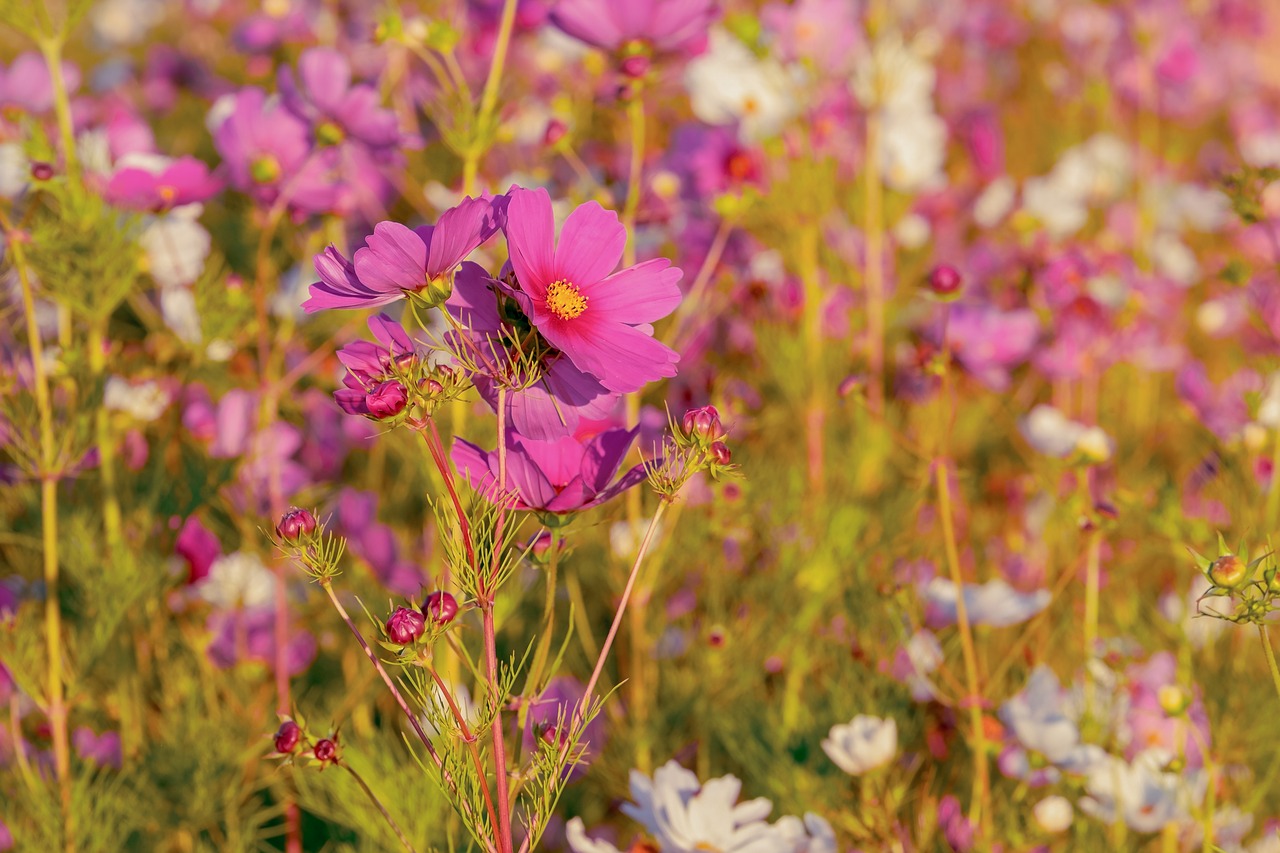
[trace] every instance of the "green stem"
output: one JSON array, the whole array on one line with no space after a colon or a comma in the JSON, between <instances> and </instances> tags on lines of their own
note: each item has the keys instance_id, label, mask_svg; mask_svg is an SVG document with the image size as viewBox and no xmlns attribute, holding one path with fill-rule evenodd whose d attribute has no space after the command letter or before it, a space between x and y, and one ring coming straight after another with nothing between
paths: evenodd
<instances>
[{"instance_id":1,"label":"green stem","mask_svg":"<svg viewBox=\"0 0 1280 853\"><path fill-rule=\"evenodd\" d=\"M885 322L885 289L883 273L884 236L883 217L883 190L879 173L881 138L880 115L875 109L867 113L866 142L866 155L863 168L864 178L864 227L865 239L864 276L866 291L868 367L870 372L868 403L873 413L878 415L883 411Z\"/></svg>"},{"instance_id":2,"label":"green stem","mask_svg":"<svg viewBox=\"0 0 1280 853\"><path fill-rule=\"evenodd\" d=\"M42 553L45 588L45 628L48 650L47 667L48 713L52 734L56 774L59 782L64 825L64 848L70 853L75 849L71 803L71 787L67 709L65 702L59 579L58 528L56 452L52 403L44 361L43 345L35 309L35 301L25 251L25 237L18 236L7 218L0 214L0 227L4 230L20 284L33 374L33 381L39 425L41 497Z\"/></svg>"},{"instance_id":3,"label":"green stem","mask_svg":"<svg viewBox=\"0 0 1280 853\"><path fill-rule=\"evenodd\" d=\"M623 266L632 266L636 260L636 236L635 231L637 214L641 193L645 144L645 114L643 98L638 90L631 97L627 104L627 113L630 132L630 148L629 171L627 193L621 220L627 232L627 240L624 250Z\"/></svg>"},{"instance_id":4,"label":"green stem","mask_svg":"<svg viewBox=\"0 0 1280 853\"><path fill-rule=\"evenodd\" d=\"M514 849L511 825L510 796L506 754L505 736L501 710L506 697L499 696L499 680L496 655L496 628L494 618L494 596L496 592L491 585L496 583L502 539L501 528L509 503L507 489L506 406L508 389L500 385L497 403L497 440L499 469L498 474L500 515L493 547L493 564L489 578L481 587L482 595L479 603L481 611L485 661L485 674L490 698L498 709L490 728L493 744L498 816L496 844L499 853L511 853Z\"/></svg>"},{"instance_id":5,"label":"green stem","mask_svg":"<svg viewBox=\"0 0 1280 853\"><path fill-rule=\"evenodd\" d=\"M404 833L396 823L386 808L380 801L359 774L348 764L344 762L340 764L352 777L381 814L383 818L409 853L417 853Z\"/></svg>"},{"instance_id":6,"label":"green stem","mask_svg":"<svg viewBox=\"0 0 1280 853\"><path fill-rule=\"evenodd\" d=\"M119 501L115 465L115 446L110 433L110 414L104 406L99 406L95 414L95 437L99 453L99 469L101 478L104 525L108 549L107 556L109 565L116 565L124 551L124 541L121 505ZM106 319L94 323L90 326L88 342L90 371L95 378L101 378L106 370Z\"/></svg>"},{"instance_id":7,"label":"green stem","mask_svg":"<svg viewBox=\"0 0 1280 853\"><path fill-rule=\"evenodd\" d=\"M463 165L463 195L473 195L476 189L476 179L480 158L488 151L490 140L488 124L496 107L498 93L514 26L517 0L505 0L490 68L481 97L480 105Z\"/></svg>"},{"instance_id":8,"label":"green stem","mask_svg":"<svg viewBox=\"0 0 1280 853\"><path fill-rule=\"evenodd\" d=\"M825 475L824 450L824 427L826 412L826 383L823 377L822 299L819 275L819 244L821 237L817 223L801 231L798 249L798 266L804 294L806 364L811 384L809 406L806 419L807 451L807 466L811 499L819 498L824 490Z\"/></svg>"},{"instance_id":9,"label":"green stem","mask_svg":"<svg viewBox=\"0 0 1280 853\"><path fill-rule=\"evenodd\" d=\"M53 92L56 119L63 148L64 160L67 174L74 180L78 181L80 176L69 98L61 63L64 38L60 35L41 39L38 44L48 69Z\"/></svg>"},{"instance_id":10,"label":"green stem","mask_svg":"<svg viewBox=\"0 0 1280 853\"><path fill-rule=\"evenodd\" d=\"M1095 690L1094 680L1088 665L1096 653L1099 617L1101 530L1094 530L1090 535L1087 547L1086 560L1086 585L1084 637L1085 652L1084 699L1086 716L1091 716L1094 710Z\"/></svg>"},{"instance_id":11,"label":"green stem","mask_svg":"<svg viewBox=\"0 0 1280 853\"><path fill-rule=\"evenodd\" d=\"M1271 646L1265 625L1259 623L1257 626L1269 667L1273 683L1277 691L1278 696L1280 696L1280 667L1277 666L1277 661L1273 650Z\"/></svg>"}]
</instances>

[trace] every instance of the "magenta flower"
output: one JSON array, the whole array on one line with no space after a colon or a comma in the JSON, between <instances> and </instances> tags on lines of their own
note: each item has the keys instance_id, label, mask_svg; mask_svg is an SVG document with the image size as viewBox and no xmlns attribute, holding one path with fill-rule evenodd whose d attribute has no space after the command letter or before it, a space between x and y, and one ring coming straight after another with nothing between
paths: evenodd
<instances>
[{"instance_id":1,"label":"magenta flower","mask_svg":"<svg viewBox=\"0 0 1280 853\"><path fill-rule=\"evenodd\" d=\"M138 167L125 167L115 172L104 191L107 200L117 206L139 211L160 212L192 203L203 202L221 191L222 183L212 175L204 163L190 155L174 160L158 172Z\"/></svg>"},{"instance_id":2,"label":"magenta flower","mask_svg":"<svg viewBox=\"0 0 1280 853\"><path fill-rule=\"evenodd\" d=\"M679 355L653 337L649 324L670 314L682 299L677 283L682 273L665 259L653 259L611 274L620 261L627 236L616 215L593 202L575 208L566 220L557 245L550 197L544 189L528 190L512 187L504 228L525 314L545 339L569 358L580 369L596 377L609 390L627 394L658 378L674 376Z\"/></svg>"},{"instance_id":3,"label":"magenta flower","mask_svg":"<svg viewBox=\"0 0 1280 853\"><path fill-rule=\"evenodd\" d=\"M318 179L310 162L311 146L308 126L276 101L269 101L262 89L246 88L218 104L230 106L229 111L213 129L214 142L228 169L232 186L254 198L259 204L274 204L282 195L309 210L323 210L333 194L332 186Z\"/></svg>"},{"instance_id":4,"label":"magenta flower","mask_svg":"<svg viewBox=\"0 0 1280 853\"><path fill-rule=\"evenodd\" d=\"M53 108L54 100L52 80L45 62L39 53L27 52L18 56L7 70L0 66L0 108L11 107L33 114L45 113ZM69 94L74 94L81 82L81 76L77 67L69 62L62 62L64 81Z\"/></svg>"},{"instance_id":5,"label":"magenta flower","mask_svg":"<svg viewBox=\"0 0 1280 853\"><path fill-rule=\"evenodd\" d=\"M607 431L585 442L571 436L548 442L531 441L513 433L508 433L507 480L499 489L499 462L497 450L486 452L461 438L455 442L451 456L461 475L468 478L473 488L495 504L504 493L515 494L514 510L541 511L560 514L598 506L646 478L644 465L637 465L618 479L614 479L639 431L619 428Z\"/></svg>"},{"instance_id":6,"label":"magenta flower","mask_svg":"<svg viewBox=\"0 0 1280 853\"><path fill-rule=\"evenodd\" d=\"M612 52L623 51L634 54L644 50L654 53L700 53L705 47L710 26L718 16L719 11L714 0L636 0L632 2L617 2L613 0L560 0L551 12L550 19L555 26L571 36L597 48Z\"/></svg>"},{"instance_id":7,"label":"magenta flower","mask_svg":"<svg viewBox=\"0 0 1280 853\"><path fill-rule=\"evenodd\" d=\"M355 252L353 261L349 261L331 245L314 259L321 280L310 286L311 297L302 306L308 313L335 308L362 308L383 305L425 290L429 296L447 293L459 264L498 230L505 201L482 196L478 198L466 198L457 206L442 214L436 225L411 229L399 223L387 221L378 223L364 246Z\"/></svg>"},{"instance_id":8,"label":"magenta flower","mask_svg":"<svg viewBox=\"0 0 1280 853\"><path fill-rule=\"evenodd\" d=\"M351 68L346 56L331 48L317 47L306 50L298 60L298 80L289 67L282 67L278 74L278 85L282 100L286 108L312 125L318 143L333 145L349 139L359 142L373 152L389 156L397 152L403 141L395 114L381 107L378 91L369 84L352 84Z\"/></svg>"},{"instance_id":9,"label":"magenta flower","mask_svg":"<svg viewBox=\"0 0 1280 853\"><path fill-rule=\"evenodd\" d=\"M543 360L541 377L531 386L509 392L507 399L508 423L521 435L537 441L551 441L574 433L582 420L598 420L608 416L618 397L594 377L583 372L561 353L554 353ZM500 316L499 303L505 299L512 311L518 311L503 287L487 275L479 265L468 262L461 266L455 278L454 292L444 306L466 330L467 341L450 334L452 345L479 354L478 362L503 357L505 338L519 333ZM493 378L477 372L472 378L481 396L496 410L498 394Z\"/></svg>"},{"instance_id":10,"label":"magenta flower","mask_svg":"<svg viewBox=\"0 0 1280 853\"><path fill-rule=\"evenodd\" d=\"M334 393L337 403L345 412L380 419L398 414L407 403L406 390L390 376L393 364L401 359L413 357L416 351L412 340L400 324L383 313L369 318L368 325L381 346L367 341L356 341L345 346L337 352L338 359L347 369L343 388Z\"/></svg>"}]
</instances>

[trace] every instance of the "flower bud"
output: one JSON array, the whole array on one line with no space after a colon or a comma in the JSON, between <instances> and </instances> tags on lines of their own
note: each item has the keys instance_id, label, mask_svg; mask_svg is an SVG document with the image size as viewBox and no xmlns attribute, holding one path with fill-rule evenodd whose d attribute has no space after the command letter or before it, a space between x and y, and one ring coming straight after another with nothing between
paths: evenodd
<instances>
[{"instance_id":1,"label":"flower bud","mask_svg":"<svg viewBox=\"0 0 1280 853\"><path fill-rule=\"evenodd\" d=\"M1187 691L1177 685L1167 684L1160 687L1157 692L1157 699L1162 710L1169 716L1179 716L1190 706L1191 698Z\"/></svg>"},{"instance_id":2,"label":"flower bud","mask_svg":"<svg viewBox=\"0 0 1280 853\"><path fill-rule=\"evenodd\" d=\"M683 430L690 435L712 440L721 436L723 432L717 409L713 406L708 405L703 407L691 409L686 412L682 420Z\"/></svg>"},{"instance_id":3,"label":"flower bud","mask_svg":"<svg viewBox=\"0 0 1280 853\"><path fill-rule=\"evenodd\" d=\"M549 553L554 543L554 538L552 533L548 530L543 530L534 536L529 546L531 555L537 559L542 559Z\"/></svg>"},{"instance_id":4,"label":"flower bud","mask_svg":"<svg viewBox=\"0 0 1280 853\"><path fill-rule=\"evenodd\" d=\"M960 273L952 266L948 264L940 264L932 269L928 277L928 287L936 295L942 297L950 297L958 293L963 283Z\"/></svg>"},{"instance_id":5,"label":"flower bud","mask_svg":"<svg viewBox=\"0 0 1280 853\"><path fill-rule=\"evenodd\" d=\"M293 507L284 513L276 527L276 533L283 540L292 541L314 532L317 526L316 519L307 509Z\"/></svg>"},{"instance_id":6,"label":"flower bud","mask_svg":"<svg viewBox=\"0 0 1280 853\"><path fill-rule=\"evenodd\" d=\"M46 181L51 179L55 173L52 165L46 162L37 161L32 163L31 168L31 175L33 179L40 181Z\"/></svg>"},{"instance_id":7,"label":"flower bud","mask_svg":"<svg viewBox=\"0 0 1280 853\"><path fill-rule=\"evenodd\" d=\"M276 752L283 754L292 754L302 740L302 732L297 723L292 720L285 720L280 726L275 736L274 745Z\"/></svg>"},{"instance_id":8,"label":"flower bud","mask_svg":"<svg viewBox=\"0 0 1280 853\"><path fill-rule=\"evenodd\" d=\"M381 382L373 391L366 394L365 402L371 416L377 419L383 419L395 416L403 410L407 404L407 396L404 388L399 382L392 380Z\"/></svg>"},{"instance_id":9,"label":"flower bud","mask_svg":"<svg viewBox=\"0 0 1280 853\"><path fill-rule=\"evenodd\" d=\"M644 77L648 72L651 66L651 62L650 57L640 54L624 57L620 64L620 70L626 76L634 79Z\"/></svg>"},{"instance_id":10,"label":"flower bud","mask_svg":"<svg viewBox=\"0 0 1280 853\"><path fill-rule=\"evenodd\" d=\"M1232 589L1243 583L1248 574L1248 565L1236 555L1225 555L1216 559L1210 566L1208 571L1209 579L1216 586Z\"/></svg>"},{"instance_id":11,"label":"flower bud","mask_svg":"<svg viewBox=\"0 0 1280 853\"><path fill-rule=\"evenodd\" d=\"M449 624L456 616L459 608L457 601L453 595L445 591L436 591L428 595L423 605L422 610L423 615L430 620L437 626L443 626Z\"/></svg>"},{"instance_id":12,"label":"flower bud","mask_svg":"<svg viewBox=\"0 0 1280 853\"><path fill-rule=\"evenodd\" d=\"M407 645L411 644L421 637L425 630L425 619L422 613L406 607L398 607L389 618L386 624L387 633L392 642L402 645Z\"/></svg>"},{"instance_id":13,"label":"flower bud","mask_svg":"<svg viewBox=\"0 0 1280 853\"><path fill-rule=\"evenodd\" d=\"M319 761L323 763L336 763L337 759L337 746L333 739L325 738L317 742L314 748L314 757Z\"/></svg>"},{"instance_id":14,"label":"flower bud","mask_svg":"<svg viewBox=\"0 0 1280 853\"><path fill-rule=\"evenodd\" d=\"M1052 795L1038 802L1033 808L1033 813L1036 821L1045 832L1054 834L1068 830L1074 818L1074 810L1070 801L1060 795Z\"/></svg>"},{"instance_id":15,"label":"flower bud","mask_svg":"<svg viewBox=\"0 0 1280 853\"><path fill-rule=\"evenodd\" d=\"M544 144L548 146L554 146L564 138L567 133L567 127L564 122L557 118L550 119L544 132Z\"/></svg>"},{"instance_id":16,"label":"flower bud","mask_svg":"<svg viewBox=\"0 0 1280 853\"><path fill-rule=\"evenodd\" d=\"M732 454L728 447L722 441L716 441L709 448L714 462L719 465L727 465L731 462Z\"/></svg>"}]
</instances>

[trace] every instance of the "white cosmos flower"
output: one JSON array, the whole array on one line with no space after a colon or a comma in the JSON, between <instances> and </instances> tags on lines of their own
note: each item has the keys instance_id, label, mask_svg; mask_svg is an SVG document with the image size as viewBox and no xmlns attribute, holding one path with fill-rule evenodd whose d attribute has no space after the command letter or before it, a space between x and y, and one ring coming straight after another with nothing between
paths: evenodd
<instances>
[{"instance_id":1,"label":"white cosmos flower","mask_svg":"<svg viewBox=\"0 0 1280 853\"><path fill-rule=\"evenodd\" d=\"M191 204L174 209L163 215L151 218L138 241L146 253L151 276L162 288L189 285L197 280L203 271L211 245L211 237L198 220L203 208L198 204Z\"/></svg>"},{"instance_id":2,"label":"white cosmos flower","mask_svg":"<svg viewBox=\"0 0 1280 853\"><path fill-rule=\"evenodd\" d=\"M1006 627L1024 622L1047 607L1052 597L1048 590L1038 590L1028 593L1019 592L1002 579L996 578L982 584L965 584L963 593L967 616L971 624ZM924 585L920 596L935 615L949 625L957 620L957 602L956 585L948 578L934 578Z\"/></svg>"},{"instance_id":3,"label":"white cosmos flower","mask_svg":"<svg viewBox=\"0 0 1280 853\"><path fill-rule=\"evenodd\" d=\"M7 142L0 145L0 198L14 199L25 191L30 181L31 164L21 144L16 142Z\"/></svg>"},{"instance_id":4,"label":"white cosmos flower","mask_svg":"<svg viewBox=\"0 0 1280 853\"><path fill-rule=\"evenodd\" d=\"M240 551L217 558L212 564L208 574L195 588L202 599L219 608L228 609L238 606L250 608L271 603L274 599L275 587L275 578L258 556L247 552Z\"/></svg>"},{"instance_id":5,"label":"white cosmos flower","mask_svg":"<svg viewBox=\"0 0 1280 853\"><path fill-rule=\"evenodd\" d=\"M822 748L835 764L851 775L861 775L886 764L893 760L897 752L897 728L895 720L866 715L856 715L850 723L833 726L827 739L822 741Z\"/></svg>"},{"instance_id":6,"label":"white cosmos flower","mask_svg":"<svg viewBox=\"0 0 1280 853\"><path fill-rule=\"evenodd\" d=\"M885 114L882 127L880 167L886 184L896 190L908 193L941 187L947 182L944 170L946 153L947 131L946 123L929 109L914 111L890 111Z\"/></svg>"},{"instance_id":7,"label":"white cosmos flower","mask_svg":"<svg viewBox=\"0 0 1280 853\"><path fill-rule=\"evenodd\" d=\"M776 135L796 112L798 93L791 74L774 59L760 59L740 41L722 29L713 29L710 33L708 50L688 64L683 81L690 93L692 110L697 118L711 125L724 125L739 121L739 135L745 141L755 141Z\"/></svg>"},{"instance_id":8,"label":"white cosmos flower","mask_svg":"<svg viewBox=\"0 0 1280 853\"><path fill-rule=\"evenodd\" d=\"M900 32L890 31L877 39L869 53L862 54L855 66L851 87L853 93L861 105L868 109L879 109L889 112L931 112L936 75L934 67L909 45L905 43Z\"/></svg>"},{"instance_id":9,"label":"white cosmos flower","mask_svg":"<svg viewBox=\"0 0 1280 853\"><path fill-rule=\"evenodd\" d=\"M1105 755L1101 749L1081 742L1079 729L1068 702L1066 693L1051 670L1041 664L1032 672L1024 689L1004 703L999 710L1000 718L1022 747L1045 758L1050 764L1074 773L1082 773L1103 759ZM1012 754L1004 761L1021 779L1030 775L1031 769L1026 754ZM1049 774L1051 779L1057 776L1056 771Z\"/></svg>"},{"instance_id":10,"label":"white cosmos flower","mask_svg":"<svg viewBox=\"0 0 1280 853\"><path fill-rule=\"evenodd\" d=\"M107 380L104 392L103 406L108 410L126 412L138 421L149 422L158 419L170 403L170 396L157 382L150 381L134 384L121 377L113 376Z\"/></svg>"},{"instance_id":11,"label":"white cosmos flower","mask_svg":"<svg viewBox=\"0 0 1280 853\"><path fill-rule=\"evenodd\" d=\"M1081 810L1107 824L1122 820L1133 830L1146 833L1157 832L1172 823L1180 823L1188 819L1190 810L1200 802L1206 790L1206 780L1202 770L1185 776L1164 771L1174 756L1165 749L1150 749L1139 753L1131 763L1111 755L1090 770L1086 780L1087 797L1082 798L1079 803Z\"/></svg>"},{"instance_id":12,"label":"white cosmos flower","mask_svg":"<svg viewBox=\"0 0 1280 853\"><path fill-rule=\"evenodd\" d=\"M1017 198L1017 184L1009 175L1002 175L991 182L976 199L973 205L974 220L980 227L989 228L997 224L1012 210Z\"/></svg>"},{"instance_id":13,"label":"white cosmos flower","mask_svg":"<svg viewBox=\"0 0 1280 853\"><path fill-rule=\"evenodd\" d=\"M1020 420L1019 429L1024 437L1037 451L1056 458L1064 458L1074 451L1081 436L1087 428L1082 424L1068 418L1057 409L1049 405L1041 404L1034 407L1027 416Z\"/></svg>"},{"instance_id":14,"label":"white cosmos flower","mask_svg":"<svg viewBox=\"0 0 1280 853\"><path fill-rule=\"evenodd\" d=\"M1074 810L1071 802L1064 797L1057 795L1051 795L1039 801L1033 808L1033 813L1037 822L1044 831L1053 834L1065 831L1071 824L1074 818Z\"/></svg>"}]
</instances>

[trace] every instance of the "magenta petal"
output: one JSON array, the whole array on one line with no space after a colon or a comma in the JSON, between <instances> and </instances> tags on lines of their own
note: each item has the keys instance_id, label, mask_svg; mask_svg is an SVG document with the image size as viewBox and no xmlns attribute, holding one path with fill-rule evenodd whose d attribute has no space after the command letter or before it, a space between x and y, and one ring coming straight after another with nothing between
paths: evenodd
<instances>
[{"instance_id":1,"label":"magenta petal","mask_svg":"<svg viewBox=\"0 0 1280 853\"><path fill-rule=\"evenodd\" d=\"M548 285L554 281L555 270L553 258L554 236L554 218L549 195L545 189L529 190L517 187L511 189L504 229L508 243L512 265L522 288L529 294L542 297Z\"/></svg>"},{"instance_id":2,"label":"magenta petal","mask_svg":"<svg viewBox=\"0 0 1280 853\"><path fill-rule=\"evenodd\" d=\"M582 459L581 469L584 480L593 493L604 490L617 472L639 433L638 427L631 430L621 429L606 430L590 442Z\"/></svg>"},{"instance_id":3,"label":"magenta petal","mask_svg":"<svg viewBox=\"0 0 1280 853\"><path fill-rule=\"evenodd\" d=\"M309 313L328 308L353 308L370 307L390 302L403 297L399 288L384 292L371 290L356 276L355 266L331 245L315 258L314 263L321 280L309 286L311 297L301 306Z\"/></svg>"},{"instance_id":4,"label":"magenta petal","mask_svg":"<svg viewBox=\"0 0 1280 853\"><path fill-rule=\"evenodd\" d=\"M614 320L632 325L653 322L669 315L683 299L678 284L682 276L681 269L670 267L669 260L660 258L644 262L620 271L600 282L589 290L590 310Z\"/></svg>"},{"instance_id":5,"label":"magenta petal","mask_svg":"<svg viewBox=\"0 0 1280 853\"><path fill-rule=\"evenodd\" d=\"M594 201L577 207L568 217L562 229L554 258L555 277L565 279L581 287L596 283L613 271L621 260L627 237L626 232L614 211L607 211Z\"/></svg>"},{"instance_id":6,"label":"magenta petal","mask_svg":"<svg viewBox=\"0 0 1280 853\"><path fill-rule=\"evenodd\" d=\"M441 275L453 269L483 242L493 232L486 227L490 221L492 204L488 199L468 197L441 215L430 238L426 269L429 276Z\"/></svg>"},{"instance_id":7,"label":"magenta petal","mask_svg":"<svg viewBox=\"0 0 1280 853\"><path fill-rule=\"evenodd\" d=\"M317 47L306 50L299 59L298 64L299 75L303 86L313 102L327 113L333 114L341 99L347 92L351 84L350 66L345 55L331 48Z\"/></svg>"},{"instance_id":8,"label":"magenta petal","mask_svg":"<svg viewBox=\"0 0 1280 853\"><path fill-rule=\"evenodd\" d=\"M675 375L679 355L646 333L630 326L618 323L580 324L575 328L570 321L559 324L548 324L540 327L545 337L572 360L577 367L599 379L602 385L614 392L627 393L638 390L648 382Z\"/></svg>"},{"instance_id":9,"label":"magenta petal","mask_svg":"<svg viewBox=\"0 0 1280 853\"><path fill-rule=\"evenodd\" d=\"M581 473L585 450L584 446L570 435L555 441L546 442L527 440L518 436L513 436L512 447L520 450L523 457L544 474L547 480L553 485L562 486ZM510 468L511 455L508 456L508 467Z\"/></svg>"},{"instance_id":10,"label":"magenta petal","mask_svg":"<svg viewBox=\"0 0 1280 853\"><path fill-rule=\"evenodd\" d=\"M491 287L492 280L481 266L472 262L463 262L455 276L453 290L445 305L449 313L471 332L482 334L497 334L500 330L497 295Z\"/></svg>"},{"instance_id":11,"label":"magenta petal","mask_svg":"<svg viewBox=\"0 0 1280 853\"><path fill-rule=\"evenodd\" d=\"M596 493L592 498L583 508L594 507L610 500L622 492L644 481L648 475L644 465L636 465L614 483Z\"/></svg>"},{"instance_id":12,"label":"magenta petal","mask_svg":"<svg viewBox=\"0 0 1280 853\"><path fill-rule=\"evenodd\" d=\"M468 482L472 489L492 499L495 493L496 479L490 468L489 454L477 446L462 439L456 439L451 451L451 459L458 471L460 477Z\"/></svg>"},{"instance_id":13,"label":"magenta petal","mask_svg":"<svg viewBox=\"0 0 1280 853\"><path fill-rule=\"evenodd\" d=\"M427 248L420 236L412 230L400 223L385 221L377 224L373 233L367 240L367 245L356 252L354 259L355 272L360 281L370 289L379 291L406 290L419 290L425 283Z\"/></svg>"},{"instance_id":14,"label":"magenta petal","mask_svg":"<svg viewBox=\"0 0 1280 853\"><path fill-rule=\"evenodd\" d=\"M622 35L612 15L607 13L603 14L599 0L561 0L555 6L550 15L551 22L562 31L588 44L609 50L614 49L621 45Z\"/></svg>"},{"instance_id":15,"label":"magenta petal","mask_svg":"<svg viewBox=\"0 0 1280 853\"><path fill-rule=\"evenodd\" d=\"M568 483L551 499L543 505L546 510L555 513L569 512L583 508L587 495L586 484L581 476L576 476Z\"/></svg>"}]
</instances>

